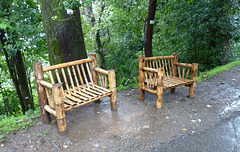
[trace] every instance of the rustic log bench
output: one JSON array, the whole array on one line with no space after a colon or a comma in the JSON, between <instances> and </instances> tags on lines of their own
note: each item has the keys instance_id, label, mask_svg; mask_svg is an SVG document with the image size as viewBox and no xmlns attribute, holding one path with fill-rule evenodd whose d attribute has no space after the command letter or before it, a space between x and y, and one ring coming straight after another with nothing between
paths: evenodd
<instances>
[{"instance_id":1,"label":"rustic log bench","mask_svg":"<svg viewBox=\"0 0 240 152\"><path fill-rule=\"evenodd\" d=\"M156 108L160 109L161 107L162 109L163 95L163 90L167 90L170 89L170 92L173 93L175 92L175 88L178 87L182 86L186 86L190 87L189 92L189 97L193 98L195 95L196 84L198 68L198 63L188 64L182 63L178 63L178 54L174 52L172 56L145 57L144 55L139 56L139 100L142 101L144 100L144 91L148 91L149 92L157 95Z\"/></svg>"},{"instance_id":2,"label":"rustic log bench","mask_svg":"<svg viewBox=\"0 0 240 152\"><path fill-rule=\"evenodd\" d=\"M96 53L91 53L90 58L69 62L55 65L43 68L41 62L34 63L35 79L36 79L37 89L41 113L42 123L50 123L50 114L54 115L57 119L58 129L61 134L67 134L67 128L65 116L65 112L76 108L100 99L104 97L110 96L111 110L115 111L117 110L116 97L116 90L115 71L113 70L106 71L97 67Z\"/></svg>"}]
</instances>

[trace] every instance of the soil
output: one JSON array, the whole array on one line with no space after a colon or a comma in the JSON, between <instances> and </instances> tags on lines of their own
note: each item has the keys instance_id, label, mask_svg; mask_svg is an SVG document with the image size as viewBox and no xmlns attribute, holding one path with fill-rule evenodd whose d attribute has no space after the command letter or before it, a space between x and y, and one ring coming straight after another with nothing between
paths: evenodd
<instances>
[{"instance_id":1,"label":"soil","mask_svg":"<svg viewBox=\"0 0 240 152\"><path fill-rule=\"evenodd\" d=\"M189 88L187 87L177 88L176 93L172 94L168 91L164 91L163 105L163 109L156 109L155 105L156 99L156 95L145 92L145 101L141 103L138 99L138 89L131 89L117 92L118 108L117 113L110 110L109 98L105 98L99 103L91 103L66 113L66 117L68 130L68 134L64 136L59 135L57 127L56 119L52 116L52 123L39 125L41 121L40 118L33 127L29 127L27 130L17 131L7 137L7 141L0 143L0 151L4 152L25 151L84 151L95 151L99 152L106 151L118 151L122 152L129 151L151 151L157 147L180 138L183 136L188 136L194 134L199 134L210 128L214 127L221 122L234 116L240 112L240 66L236 66L235 68L220 74L208 81L202 82L197 84L196 96L192 99L187 97Z\"/></svg>"}]
</instances>

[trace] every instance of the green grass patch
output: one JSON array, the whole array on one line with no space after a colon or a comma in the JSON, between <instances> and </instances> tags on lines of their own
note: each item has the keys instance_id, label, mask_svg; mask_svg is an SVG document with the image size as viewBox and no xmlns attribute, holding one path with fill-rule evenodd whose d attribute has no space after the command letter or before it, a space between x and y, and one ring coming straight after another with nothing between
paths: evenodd
<instances>
[{"instance_id":1,"label":"green grass patch","mask_svg":"<svg viewBox=\"0 0 240 152\"><path fill-rule=\"evenodd\" d=\"M39 118L40 114L40 110L38 107L35 111L31 110L27 111L25 115L15 116L4 117L0 119L0 141L1 143L4 139L5 135L6 135L13 132L18 130L27 129L29 127L34 125L35 123L35 119Z\"/></svg>"},{"instance_id":2,"label":"green grass patch","mask_svg":"<svg viewBox=\"0 0 240 152\"><path fill-rule=\"evenodd\" d=\"M226 71L229 70L238 65L240 65L240 60L238 61L232 62L228 64L214 68L214 69L204 72L199 75L197 79L197 82L199 82L203 81L208 80L214 77L218 74Z\"/></svg>"}]
</instances>

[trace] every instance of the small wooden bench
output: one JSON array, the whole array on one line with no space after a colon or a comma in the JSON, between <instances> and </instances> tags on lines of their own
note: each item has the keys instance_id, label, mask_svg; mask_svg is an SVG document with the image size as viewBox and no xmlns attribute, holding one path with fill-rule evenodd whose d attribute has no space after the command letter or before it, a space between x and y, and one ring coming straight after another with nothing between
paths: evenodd
<instances>
[{"instance_id":1,"label":"small wooden bench","mask_svg":"<svg viewBox=\"0 0 240 152\"><path fill-rule=\"evenodd\" d=\"M197 77L198 67L198 63L188 64L182 63L178 63L178 54L174 52L172 56L145 57L144 55L139 56L139 100L142 101L144 100L144 91L148 91L149 92L157 95L157 99L156 106L159 110L162 106L163 96L163 90L167 90L170 89L170 92L173 93L175 92L175 88L178 87L182 86L186 86L190 87L189 92L189 97L194 97L195 95Z\"/></svg>"},{"instance_id":2,"label":"small wooden bench","mask_svg":"<svg viewBox=\"0 0 240 152\"><path fill-rule=\"evenodd\" d=\"M65 116L65 112L76 108L100 99L104 97L110 96L111 109L115 111L117 110L116 97L116 90L115 71L113 70L106 71L97 67L97 63L96 54L90 54L90 58L64 63L43 68L41 62L34 63L34 69L38 95L41 112L42 123L50 123L50 114L54 115L57 119L58 127L61 134L67 133L67 128Z\"/></svg>"}]
</instances>

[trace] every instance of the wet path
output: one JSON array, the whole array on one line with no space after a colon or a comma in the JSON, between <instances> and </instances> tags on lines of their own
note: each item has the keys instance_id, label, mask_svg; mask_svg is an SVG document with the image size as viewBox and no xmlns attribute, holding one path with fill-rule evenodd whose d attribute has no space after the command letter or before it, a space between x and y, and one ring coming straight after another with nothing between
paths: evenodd
<instances>
[{"instance_id":1,"label":"wet path","mask_svg":"<svg viewBox=\"0 0 240 152\"><path fill-rule=\"evenodd\" d=\"M118 109L117 113L110 110L109 98L103 99L101 103L92 103L74 110L66 113L68 132L68 136L60 136L57 131L56 121L54 118L51 124L45 125L37 125L28 129L27 131L20 131L9 137L11 143L5 142L3 147L0 147L0 151L66 151L73 152L77 151L86 152L92 151L101 152L110 152L167 151L210 151L239 152L239 128L240 118L238 117L240 109L240 66L221 74L209 81L197 84L196 97L193 99L187 98L189 88L177 88L175 94L170 94L169 91L164 91L163 104L163 109L155 109L156 95L146 93L145 102L138 101L138 89L132 89L125 91L117 91Z\"/></svg>"}]
</instances>

